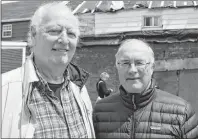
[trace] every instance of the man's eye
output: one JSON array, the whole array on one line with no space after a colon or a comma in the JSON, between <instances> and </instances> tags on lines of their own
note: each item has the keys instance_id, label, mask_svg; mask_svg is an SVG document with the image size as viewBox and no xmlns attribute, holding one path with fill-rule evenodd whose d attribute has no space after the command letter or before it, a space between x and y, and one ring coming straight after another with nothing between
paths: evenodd
<instances>
[{"instance_id":1,"label":"man's eye","mask_svg":"<svg viewBox=\"0 0 198 139\"><path fill-rule=\"evenodd\" d=\"M68 32L68 36L72 38L76 38L76 34L72 32Z\"/></svg>"},{"instance_id":2,"label":"man's eye","mask_svg":"<svg viewBox=\"0 0 198 139\"><path fill-rule=\"evenodd\" d=\"M128 66L129 64L129 62L125 62L121 64L124 66Z\"/></svg>"},{"instance_id":3,"label":"man's eye","mask_svg":"<svg viewBox=\"0 0 198 139\"><path fill-rule=\"evenodd\" d=\"M59 35L61 32L61 30L50 30L47 32L51 35Z\"/></svg>"},{"instance_id":4,"label":"man's eye","mask_svg":"<svg viewBox=\"0 0 198 139\"><path fill-rule=\"evenodd\" d=\"M139 66L144 65L146 64L143 62L137 61L139 62L135 62L135 65Z\"/></svg>"}]
</instances>

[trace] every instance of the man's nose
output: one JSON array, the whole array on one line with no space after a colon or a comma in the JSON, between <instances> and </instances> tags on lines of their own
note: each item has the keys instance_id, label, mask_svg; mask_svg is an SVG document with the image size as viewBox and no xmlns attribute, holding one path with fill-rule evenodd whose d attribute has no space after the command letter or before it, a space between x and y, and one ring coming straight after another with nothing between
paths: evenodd
<instances>
[{"instance_id":1,"label":"man's nose","mask_svg":"<svg viewBox=\"0 0 198 139\"><path fill-rule=\"evenodd\" d=\"M61 43L66 44L70 43L69 42L69 39L67 33L67 31L63 31L60 36L59 39L61 42Z\"/></svg>"},{"instance_id":2,"label":"man's nose","mask_svg":"<svg viewBox=\"0 0 198 139\"><path fill-rule=\"evenodd\" d=\"M135 64L131 63L129 67L129 73L134 73L138 72L137 67L136 68Z\"/></svg>"}]
</instances>

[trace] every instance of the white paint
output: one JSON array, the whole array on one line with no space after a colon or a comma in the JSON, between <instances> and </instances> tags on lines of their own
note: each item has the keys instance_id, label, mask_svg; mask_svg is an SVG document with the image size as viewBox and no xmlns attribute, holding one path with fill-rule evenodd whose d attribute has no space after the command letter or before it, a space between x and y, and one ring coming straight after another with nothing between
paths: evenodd
<instances>
[{"instance_id":1,"label":"white paint","mask_svg":"<svg viewBox=\"0 0 198 139\"><path fill-rule=\"evenodd\" d=\"M173 4L175 8L176 6L176 1L173 1Z\"/></svg>"},{"instance_id":2,"label":"white paint","mask_svg":"<svg viewBox=\"0 0 198 139\"><path fill-rule=\"evenodd\" d=\"M103 1L99 1L99 2L96 7L97 8L101 5Z\"/></svg>"},{"instance_id":3,"label":"white paint","mask_svg":"<svg viewBox=\"0 0 198 139\"><path fill-rule=\"evenodd\" d=\"M149 10L152 6L153 1L150 1L148 9L149 7Z\"/></svg>"},{"instance_id":4,"label":"white paint","mask_svg":"<svg viewBox=\"0 0 198 139\"><path fill-rule=\"evenodd\" d=\"M10 3L15 3L20 1L2 1L1 3L3 4Z\"/></svg>"},{"instance_id":5,"label":"white paint","mask_svg":"<svg viewBox=\"0 0 198 139\"><path fill-rule=\"evenodd\" d=\"M10 48L11 47L15 48L20 47L18 48L25 47L27 46L27 42L22 42L8 41L3 41L1 42L2 48L3 49L9 47Z\"/></svg>"},{"instance_id":6,"label":"white paint","mask_svg":"<svg viewBox=\"0 0 198 139\"><path fill-rule=\"evenodd\" d=\"M164 1L161 1L161 3L160 7L163 7L164 5Z\"/></svg>"},{"instance_id":7,"label":"white paint","mask_svg":"<svg viewBox=\"0 0 198 139\"><path fill-rule=\"evenodd\" d=\"M84 1L76 7L72 13L74 14L87 2L85 1Z\"/></svg>"}]
</instances>

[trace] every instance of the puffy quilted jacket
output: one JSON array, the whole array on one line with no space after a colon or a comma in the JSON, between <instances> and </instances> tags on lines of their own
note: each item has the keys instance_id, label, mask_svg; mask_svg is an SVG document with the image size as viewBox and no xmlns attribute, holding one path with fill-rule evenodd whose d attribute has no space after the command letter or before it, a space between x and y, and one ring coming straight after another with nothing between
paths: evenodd
<instances>
[{"instance_id":1,"label":"puffy quilted jacket","mask_svg":"<svg viewBox=\"0 0 198 139\"><path fill-rule=\"evenodd\" d=\"M142 94L130 94L126 93L122 86L119 88L120 92L116 93L109 97L103 99L96 104L94 111L93 117L94 122L94 126L97 138L128 138L137 139L141 138L148 139L156 138L177 139L187 139L185 138L194 139L198 139L198 121L196 118L195 113L192 109L189 103L184 100L183 99L169 93L160 90L155 87L153 82L150 87L147 91Z\"/></svg>"}]
</instances>

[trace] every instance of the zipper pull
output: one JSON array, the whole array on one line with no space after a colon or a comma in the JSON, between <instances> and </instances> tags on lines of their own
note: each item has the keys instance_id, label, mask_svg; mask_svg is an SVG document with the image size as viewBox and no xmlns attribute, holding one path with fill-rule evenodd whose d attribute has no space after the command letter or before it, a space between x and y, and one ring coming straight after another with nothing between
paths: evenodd
<instances>
[{"instance_id":1,"label":"zipper pull","mask_svg":"<svg viewBox=\"0 0 198 139\"><path fill-rule=\"evenodd\" d=\"M132 95L132 102L134 110L136 110L137 106L136 108L135 99L135 95Z\"/></svg>"}]
</instances>

